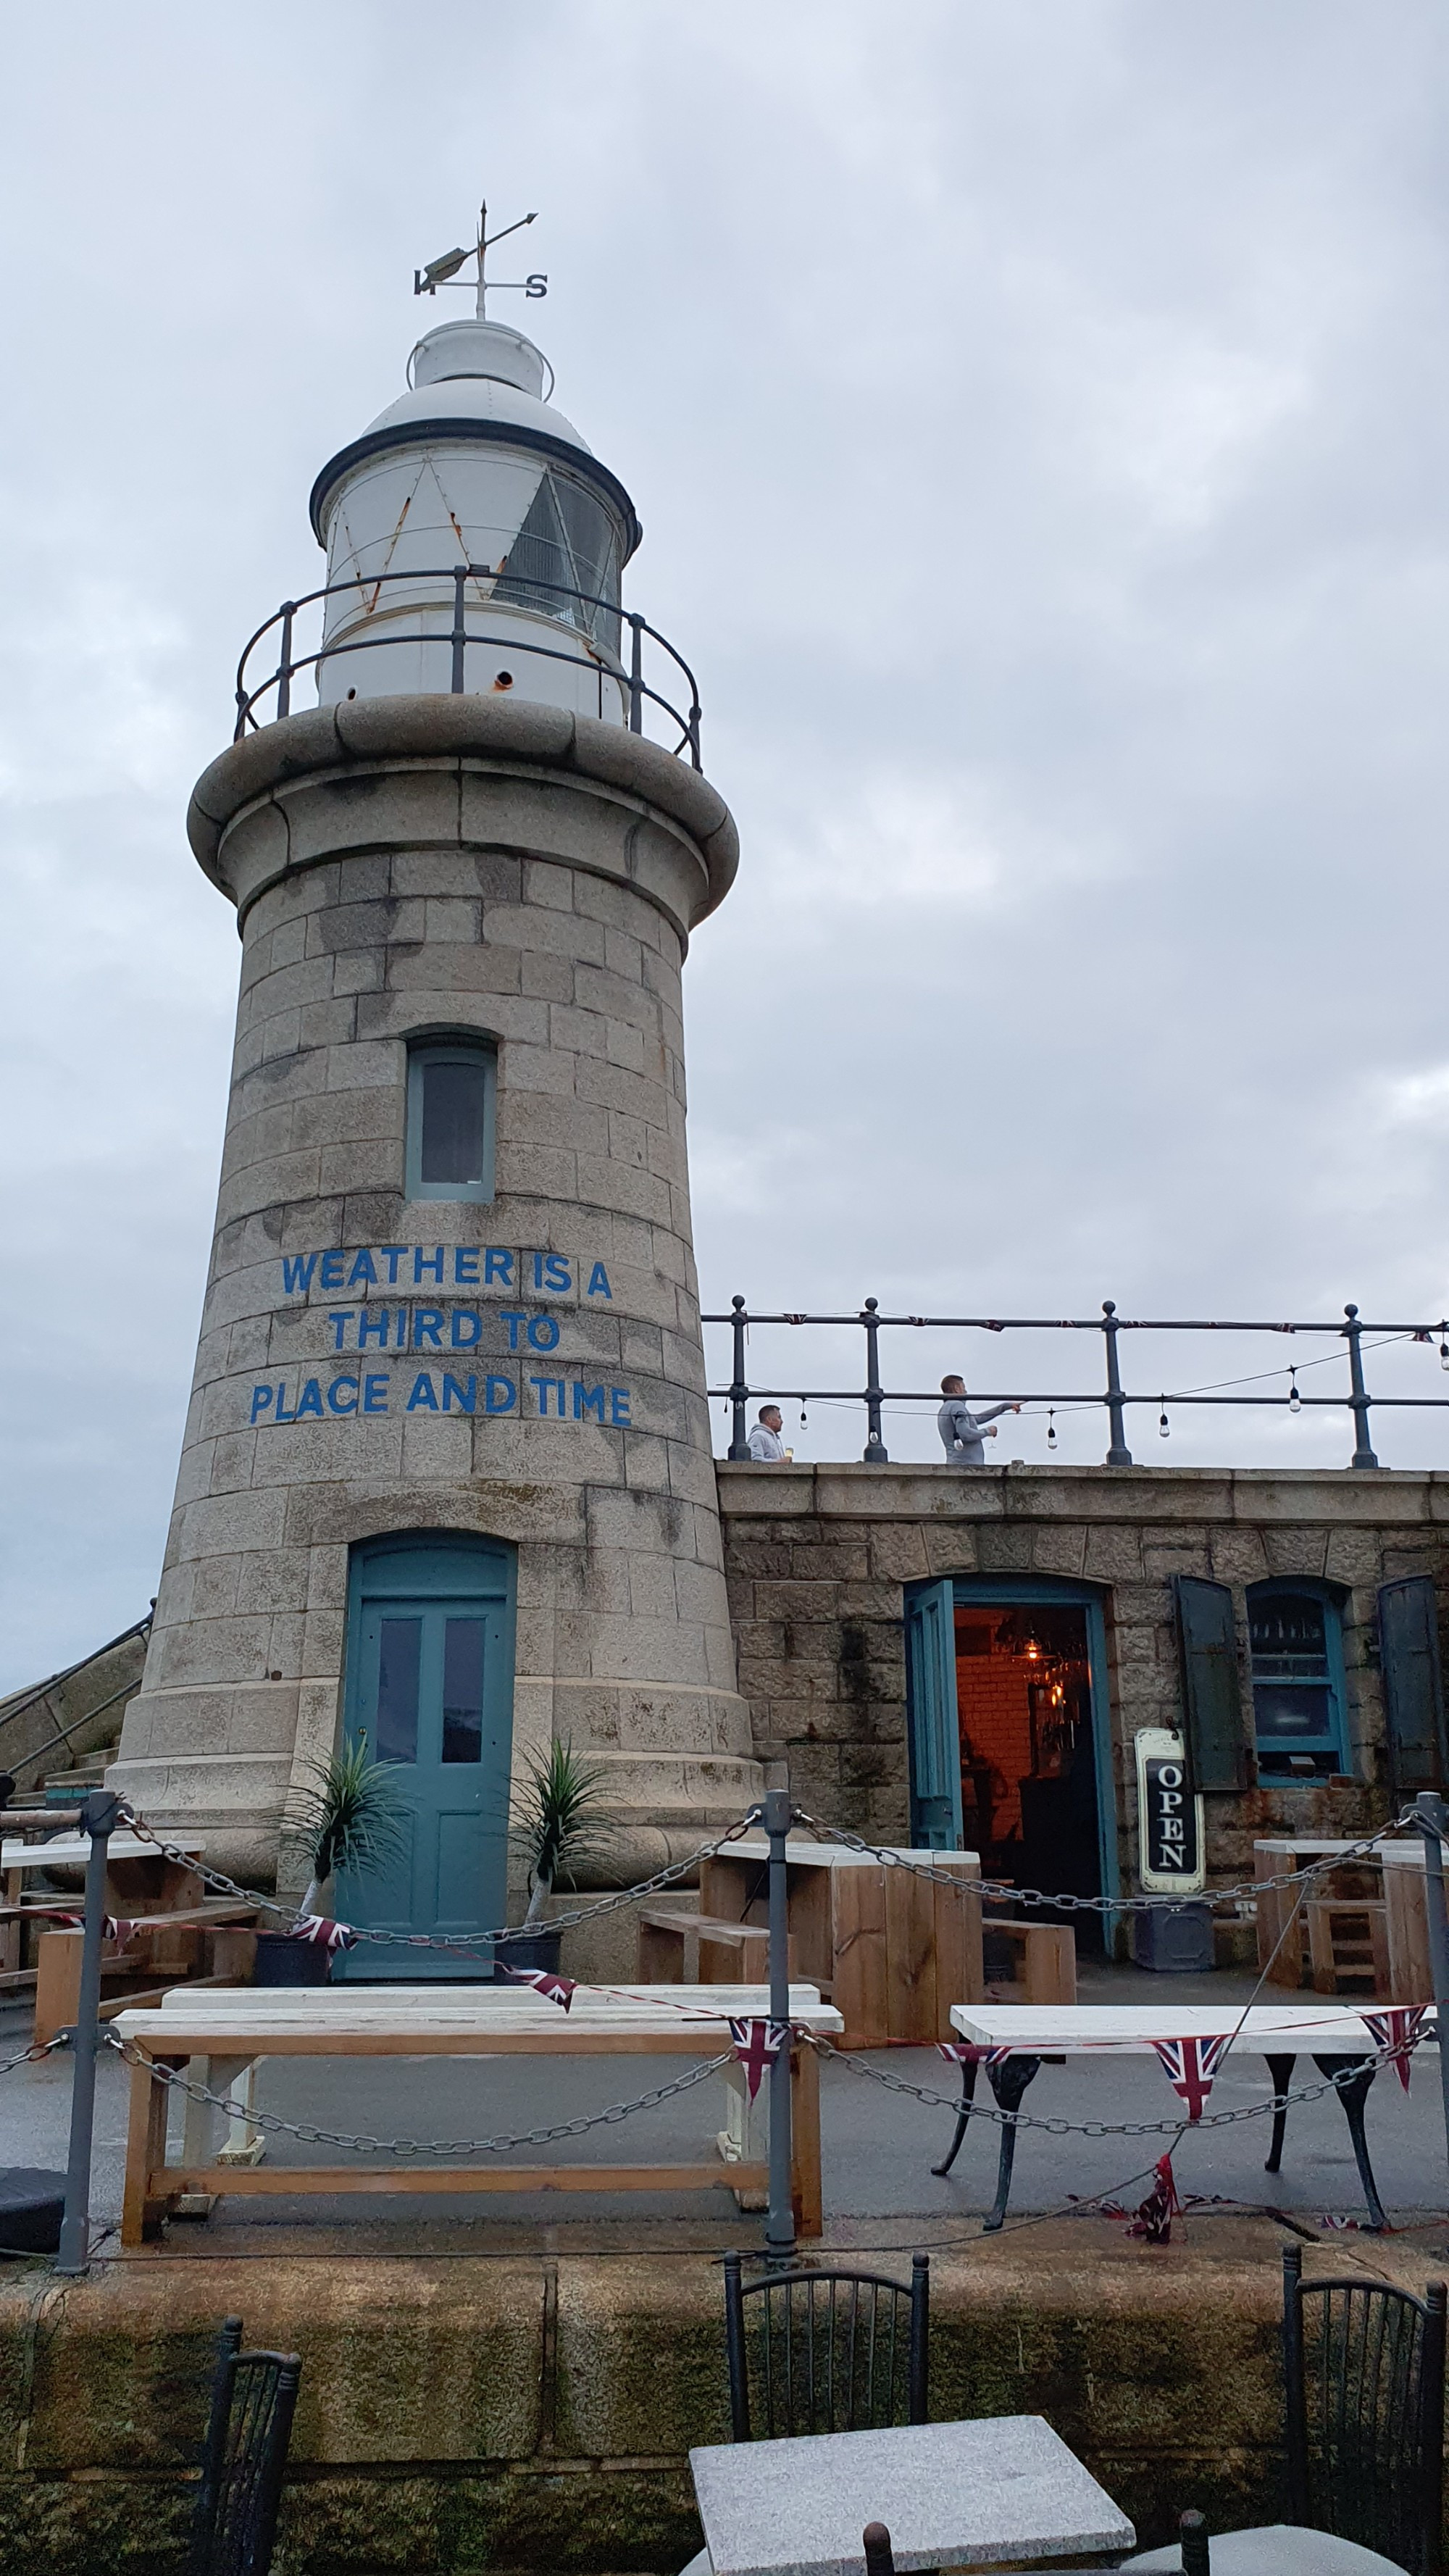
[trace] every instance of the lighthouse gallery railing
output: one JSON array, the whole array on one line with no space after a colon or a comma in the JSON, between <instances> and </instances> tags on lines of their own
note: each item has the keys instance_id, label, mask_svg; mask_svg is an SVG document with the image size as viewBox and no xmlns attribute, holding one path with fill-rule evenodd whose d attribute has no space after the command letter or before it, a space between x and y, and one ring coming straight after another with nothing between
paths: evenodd
<instances>
[{"instance_id":1,"label":"lighthouse gallery railing","mask_svg":"<svg viewBox=\"0 0 1449 2576\"><path fill-rule=\"evenodd\" d=\"M302 673L356 652L426 643L450 649L450 693L465 695L466 657L470 644L506 648L511 655L562 662L577 670L595 666L601 680L616 684L627 703L627 729L642 736L646 704L657 708L680 730L677 742L663 746L701 769L701 709L695 675L676 648L639 613L622 609L618 601L565 584L483 565L464 563L348 577L286 601L249 639L237 664L235 740L291 713L292 682ZM431 633L401 635L394 629L376 635L354 630L324 640L315 652L295 651L295 623L301 612L348 594L378 594L388 583L451 585L451 625ZM502 607L503 629L487 632L469 620L468 583L507 586L511 606L517 592L539 593L538 610L566 625L577 640L571 651L532 640ZM567 603L600 611L630 629L630 664L567 616ZM683 710L645 677L645 644L658 648L688 685L688 706ZM278 634L278 661L263 677L253 678L249 665L266 637ZM271 715L259 718L257 708L275 691ZM419 602L417 614L436 614L438 603Z\"/></svg>"}]
</instances>

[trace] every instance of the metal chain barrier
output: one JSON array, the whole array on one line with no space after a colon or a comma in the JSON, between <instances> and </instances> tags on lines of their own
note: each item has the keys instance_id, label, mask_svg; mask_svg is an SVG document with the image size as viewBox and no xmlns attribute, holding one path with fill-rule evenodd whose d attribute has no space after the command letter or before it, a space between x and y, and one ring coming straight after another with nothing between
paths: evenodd
<instances>
[{"instance_id":1,"label":"metal chain barrier","mask_svg":"<svg viewBox=\"0 0 1449 2576\"><path fill-rule=\"evenodd\" d=\"M390 2155L400 2158L426 2154L444 2156L503 2153L519 2147L541 2145L579 2136L597 2127L614 2125L639 2112L659 2106L724 2070L733 2061L732 2049L696 2066L678 2078L635 2099L549 2126L516 2135L450 2141L378 2138L372 2135L340 2133L253 2108L233 2097L220 2095L146 2056L117 2034L107 2033L107 2042L128 2064L147 2066L153 2078L188 2098L210 2106L254 2127L289 2135L305 2143L326 2145L357 2153Z\"/></svg>"},{"instance_id":2,"label":"metal chain barrier","mask_svg":"<svg viewBox=\"0 0 1449 2576\"><path fill-rule=\"evenodd\" d=\"M60 2034L43 2043L33 2044L9 2059L0 2062L0 2076L10 2072L25 2064L41 2062L55 2050L68 2045L68 2035Z\"/></svg>"},{"instance_id":3,"label":"metal chain barrier","mask_svg":"<svg viewBox=\"0 0 1449 2576\"><path fill-rule=\"evenodd\" d=\"M722 1834L643 1881L600 1898L597 1902L550 1918L536 1927L539 1933L552 1933L590 1922L676 1883L747 1833L758 1818L753 1810L733 1822ZM195 1855L168 1843L130 1809L123 1811L128 1828L165 1857L195 1872L205 1884L227 1896L295 1923L298 1909L283 1901L244 1887L212 1868ZM348 1924L345 1928L355 1939L423 1950L438 1950L465 1957L482 1954L483 1945L521 1937L525 1926L505 1926L454 1938L404 1933Z\"/></svg>"},{"instance_id":4,"label":"metal chain barrier","mask_svg":"<svg viewBox=\"0 0 1449 2576\"><path fill-rule=\"evenodd\" d=\"M1407 2052L1404 2047L1392 2047L1356 2058L1343 2073L1313 2085L1299 2087L1269 2100L1185 2121L1182 2114L1164 2120L1112 2123L1096 2121L1081 2122L972 2104L969 2117L1005 2128L1036 2129L1054 2136L1140 2137L1197 2132L1285 2112L1289 2107L1340 2092L1346 2084L1359 2080L1371 2066L1374 2074ZM800 2030L795 2035L821 2055L893 2091L959 2116L961 2102L871 2064L855 2052L837 2047L828 2037ZM1420 2044L1417 2038L1405 2045L1409 2049ZM1024 2046L1017 2054L1035 2054Z\"/></svg>"},{"instance_id":5,"label":"metal chain barrier","mask_svg":"<svg viewBox=\"0 0 1449 2576\"><path fill-rule=\"evenodd\" d=\"M1185 1905L1256 1899L1269 1889L1302 1888L1312 1877L1350 1865L1360 1857L1371 1856L1379 1844L1414 1821L1414 1809L1408 1809L1361 1841L1298 1870L1222 1888L1206 1887L1194 1895L1148 1895L1086 1896L1021 1888L1010 1883L962 1876L913 1859L900 1850L875 1845L845 1829L828 1826L801 1809L795 1811L796 1821L815 1835L951 1890L956 1895L1070 1912L1109 1914L1181 1910Z\"/></svg>"}]
</instances>

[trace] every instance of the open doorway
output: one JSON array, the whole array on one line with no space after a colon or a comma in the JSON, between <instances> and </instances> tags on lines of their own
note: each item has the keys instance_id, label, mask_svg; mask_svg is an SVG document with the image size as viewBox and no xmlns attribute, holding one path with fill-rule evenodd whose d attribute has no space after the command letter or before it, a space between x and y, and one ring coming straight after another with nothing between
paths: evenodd
<instances>
[{"instance_id":1,"label":"open doorway","mask_svg":"<svg viewBox=\"0 0 1449 2576\"><path fill-rule=\"evenodd\" d=\"M1114 1897L1119 1885L1106 1678L1106 1636L1101 1596L1094 1588L1055 1577L962 1577L909 1586L905 1597L912 1840L922 1844L978 1850L984 1876L1057 1895ZM1101 1952L1104 1927L1101 1915L1032 1908L1033 1919L1072 1922L1081 1953Z\"/></svg>"},{"instance_id":2,"label":"open doorway","mask_svg":"<svg viewBox=\"0 0 1449 2576\"><path fill-rule=\"evenodd\" d=\"M1053 1893L1101 1894L1098 1804L1087 1612L1079 1605L1001 1605L956 1603L954 1629L964 1842L979 1851L984 1875ZM1096 1916L1074 1917L1079 1933L1101 1925Z\"/></svg>"}]
</instances>

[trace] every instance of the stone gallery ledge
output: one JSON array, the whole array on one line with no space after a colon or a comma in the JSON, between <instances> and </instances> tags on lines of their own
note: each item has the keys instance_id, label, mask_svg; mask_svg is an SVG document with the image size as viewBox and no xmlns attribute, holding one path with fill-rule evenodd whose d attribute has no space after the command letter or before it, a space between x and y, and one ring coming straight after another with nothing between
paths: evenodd
<instances>
[{"instance_id":1,"label":"stone gallery ledge","mask_svg":"<svg viewBox=\"0 0 1449 2576\"><path fill-rule=\"evenodd\" d=\"M317 2232L304 2254L147 2253L99 2264L85 2282L61 2285L42 2265L16 2266L0 2285L0 2528L29 2576L182 2569L191 2461L202 2430L213 2336L227 2311L243 2315L248 2343L300 2350L304 2365L283 2527L286 2566L312 2576L450 2576L450 2571L578 2571L578 2576L676 2570L700 2544L685 2455L691 2445L729 2438L719 2259L631 2229L636 2251L398 2256ZM1265 2216L1190 2216L1167 2248L1147 2247L1104 2218L1030 2220L991 2242L932 2231L932 2414L938 2418L1041 2412L1134 2519L1144 2545L1164 2538L1188 2502L1223 2526L1277 2515L1282 2226ZM1442 2263L1442 2217L1387 2241L1355 2236L1314 2242L1307 2269L1391 2279L1418 2292ZM910 2250L892 2229L832 2246L835 2260L906 2274Z\"/></svg>"},{"instance_id":2,"label":"stone gallery ledge","mask_svg":"<svg viewBox=\"0 0 1449 2576\"><path fill-rule=\"evenodd\" d=\"M1029 1464L961 1468L942 1464L786 1463L770 1465L715 1459L720 1510L732 1520L863 1520L1201 1523L1449 1527L1449 1472L1408 1469L1349 1470Z\"/></svg>"}]
</instances>

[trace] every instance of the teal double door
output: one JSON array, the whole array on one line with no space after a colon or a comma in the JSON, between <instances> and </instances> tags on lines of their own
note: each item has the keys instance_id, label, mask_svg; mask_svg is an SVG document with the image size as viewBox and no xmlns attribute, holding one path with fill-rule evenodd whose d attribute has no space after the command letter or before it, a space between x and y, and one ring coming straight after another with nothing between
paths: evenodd
<instances>
[{"instance_id":1,"label":"teal double door","mask_svg":"<svg viewBox=\"0 0 1449 2576\"><path fill-rule=\"evenodd\" d=\"M382 1863L339 1873L336 1903L339 1919L403 1934L466 1939L504 1922L513 1688L513 1569L511 1552L485 1540L411 1538L373 1541L355 1551L351 1570L344 1730L349 1746L364 1738L372 1757L398 1766L392 1778L404 1810L398 1846ZM338 1956L333 1979L400 1979L408 1982L487 1975L487 1961L368 1941Z\"/></svg>"}]
</instances>

